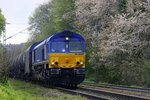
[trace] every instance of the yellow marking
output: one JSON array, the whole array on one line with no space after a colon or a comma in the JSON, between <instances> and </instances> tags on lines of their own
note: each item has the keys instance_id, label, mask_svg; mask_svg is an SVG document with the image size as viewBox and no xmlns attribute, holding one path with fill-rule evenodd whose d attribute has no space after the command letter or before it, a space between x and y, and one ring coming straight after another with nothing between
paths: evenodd
<instances>
[{"instance_id":1,"label":"yellow marking","mask_svg":"<svg viewBox=\"0 0 150 100\"><path fill-rule=\"evenodd\" d=\"M85 58L86 54L84 53L49 53L49 67L56 68L74 68L81 67L85 67ZM51 65L52 62L58 62L58 65ZM82 64L78 65L76 64L77 62L81 62L84 64L80 65Z\"/></svg>"},{"instance_id":2,"label":"yellow marking","mask_svg":"<svg viewBox=\"0 0 150 100\"><path fill-rule=\"evenodd\" d=\"M48 62L48 60L45 61L33 64L33 66L45 64L49 63Z\"/></svg>"}]
</instances>

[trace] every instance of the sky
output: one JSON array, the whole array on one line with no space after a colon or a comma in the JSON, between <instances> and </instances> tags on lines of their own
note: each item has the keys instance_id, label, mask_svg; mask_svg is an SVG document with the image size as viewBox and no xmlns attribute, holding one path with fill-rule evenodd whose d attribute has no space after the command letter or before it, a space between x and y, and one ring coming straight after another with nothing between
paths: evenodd
<instances>
[{"instance_id":1,"label":"sky","mask_svg":"<svg viewBox=\"0 0 150 100\"><path fill-rule=\"evenodd\" d=\"M50 0L0 0L0 9L2 10L2 14L5 16L6 20L7 23L11 23L10 24L6 24L6 38L7 38L27 28L28 27L30 26L28 24L29 20L29 16L32 16L33 13L36 8L41 4L48 2ZM21 34L16 35L6 41L6 44L18 44L23 43L27 41L29 37L28 31L27 30L25 31ZM2 37L1 38L2 40Z\"/></svg>"}]
</instances>

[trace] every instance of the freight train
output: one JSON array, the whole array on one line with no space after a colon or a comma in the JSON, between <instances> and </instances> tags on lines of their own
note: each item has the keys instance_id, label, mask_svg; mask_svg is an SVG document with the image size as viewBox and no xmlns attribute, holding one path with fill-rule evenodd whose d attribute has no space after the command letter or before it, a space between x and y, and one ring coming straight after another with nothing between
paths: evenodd
<instances>
[{"instance_id":1,"label":"freight train","mask_svg":"<svg viewBox=\"0 0 150 100\"><path fill-rule=\"evenodd\" d=\"M67 30L66 30L59 33L57 33L50 37L44 40L37 42L33 43L26 51L20 54L15 58L14 59L12 63L13 67L12 66L11 76L24 79L37 81L46 83L51 84L61 84L75 87L83 81L85 77L85 65L86 47L84 38L80 35L74 32Z\"/></svg>"}]
</instances>

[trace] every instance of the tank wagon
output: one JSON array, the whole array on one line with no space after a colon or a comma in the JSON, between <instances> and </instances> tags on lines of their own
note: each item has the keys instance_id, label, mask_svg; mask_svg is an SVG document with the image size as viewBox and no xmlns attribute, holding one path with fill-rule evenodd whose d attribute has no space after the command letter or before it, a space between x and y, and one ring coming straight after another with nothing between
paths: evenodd
<instances>
[{"instance_id":1,"label":"tank wagon","mask_svg":"<svg viewBox=\"0 0 150 100\"><path fill-rule=\"evenodd\" d=\"M72 86L76 86L84 80L85 74L85 63L86 49L85 42L84 38L80 35L74 32L67 30L65 30L50 37L42 41L37 42L31 45L26 51L15 58L13 62L13 76L30 80L42 81L51 84L62 84Z\"/></svg>"}]
</instances>

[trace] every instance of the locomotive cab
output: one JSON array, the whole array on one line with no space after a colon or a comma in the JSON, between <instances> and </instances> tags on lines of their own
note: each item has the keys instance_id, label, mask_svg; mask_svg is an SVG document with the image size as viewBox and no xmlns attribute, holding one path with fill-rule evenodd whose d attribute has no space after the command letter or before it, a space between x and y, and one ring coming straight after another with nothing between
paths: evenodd
<instances>
[{"instance_id":1,"label":"locomotive cab","mask_svg":"<svg viewBox=\"0 0 150 100\"><path fill-rule=\"evenodd\" d=\"M62 83L66 83L68 81L69 84L77 84L81 83L84 79L85 75L85 55L86 57L85 50L85 40L78 34L69 32L66 32L59 34L58 38L57 36L52 39L51 40L49 46L50 53L49 54L49 68L51 68L51 74L55 76L61 76L62 81L60 82Z\"/></svg>"},{"instance_id":2,"label":"locomotive cab","mask_svg":"<svg viewBox=\"0 0 150 100\"><path fill-rule=\"evenodd\" d=\"M49 58L50 56L49 63L49 67L52 68L84 68L85 66L85 62L84 43L79 39L72 38L72 39L68 37L64 37L65 41L52 41L50 47L50 52L52 53L49 53Z\"/></svg>"}]
</instances>

